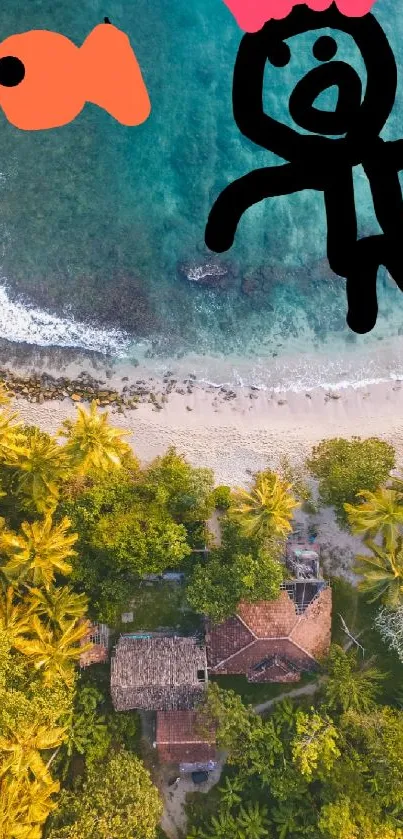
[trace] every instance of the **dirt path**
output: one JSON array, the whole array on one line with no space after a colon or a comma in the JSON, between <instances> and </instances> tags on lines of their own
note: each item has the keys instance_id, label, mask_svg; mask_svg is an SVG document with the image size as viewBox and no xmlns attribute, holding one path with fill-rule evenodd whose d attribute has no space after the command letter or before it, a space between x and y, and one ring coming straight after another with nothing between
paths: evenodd
<instances>
[{"instance_id":1,"label":"dirt path","mask_svg":"<svg viewBox=\"0 0 403 839\"><path fill-rule=\"evenodd\" d=\"M277 703L286 698L293 699L302 696L311 696L315 694L323 680L322 678L318 678L316 682L311 682L299 688L280 694L276 697L263 703L257 705L253 707L253 709L257 715L263 713Z\"/></svg>"},{"instance_id":2,"label":"dirt path","mask_svg":"<svg viewBox=\"0 0 403 839\"><path fill-rule=\"evenodd\" d=\"M159 788L162 794L164 805L164 809L161 821L161 825L169 839L178 839L186 834L187 819L186 814L186 801L187 793L193 793L197 791L206 795L211 788L219 782L224 763L226 758L226 754L221 754L215 768L209 775L208 781L202 784L195 786L190 776L180 776L176 784L169 786L169 776L165 767L162 768L159 784Z\"/></svg>"}]
</instances>

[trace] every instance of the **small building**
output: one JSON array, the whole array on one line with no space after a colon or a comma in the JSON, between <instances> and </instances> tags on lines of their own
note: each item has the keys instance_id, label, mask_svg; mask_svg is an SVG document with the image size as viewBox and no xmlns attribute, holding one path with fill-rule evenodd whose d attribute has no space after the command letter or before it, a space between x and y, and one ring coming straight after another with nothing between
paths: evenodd
<instances>
[{"instance_id":1,"label":"small building","mask_svg":"<svg viewBox=\"0 0 403 839\"><path fill-rule=\"evenodd\" d=\"M182 710L178 711L158 711L156 715L156 746L160 761L164 763L179 764L180 773L187 773L195 771L211 771L215 768L217 761L217 755L215 743L215 731L211 725L206 733L202 733L198 728L198 713L190 710Z\"/></svg>"},{"instance_id":2,"label":"small building","mask_svg":"<svg viewBox=\"0 0 403 839\"><path fill-rule=\"evenodd\" d=\"M206 647L195 637L161 636L148 634L121 635L111 660L111 695L115 710L119 711L135 709L150 710L192 710L202 698L207 684L207 666Z\"/></svg>"},{"instance_id":3,"label":"small building","mask_svg":"<svg viewBox=\"0 0 403 839\"><path fill-rule=\"evenodd\" d=\"M249 682L290 682L299 680L302 673L316 670L319 661L329 650L331 635L332 592L326 581L312 578L307 580L291 580L283 583L278 600L253 603L240 602L235 615L219 625L208 624L206 636L209 673L217 675L232 674L245 675Z\"/></svg>"},{"instance_id":4,"label":"small building","mask_svg":"<svg viewBox=\"0 0 403 839\"><path fill-rule=\"evenodd\" d=\"M80 641L80 646L83 647L90 643L92 646L80 655L79 662L81 668L85 668L93 664L107 662L109 657L109 645L110 631L107 625L100 623L91 623L88 628L88 632Z\"/></svg>"},{"instance_id":5,"label":"small building","mask_svg":"<svg viewBox=\"0 0 403 839\"><path fill-rule=\"evenodd\" d=\"M297 580L313 578L314 579L320 579L320 571L319 550L316 543L310 543L302 540L297 542L292 541L287 544L286 557L285 559L287 568Z\"/></svg>"}]
</instances>

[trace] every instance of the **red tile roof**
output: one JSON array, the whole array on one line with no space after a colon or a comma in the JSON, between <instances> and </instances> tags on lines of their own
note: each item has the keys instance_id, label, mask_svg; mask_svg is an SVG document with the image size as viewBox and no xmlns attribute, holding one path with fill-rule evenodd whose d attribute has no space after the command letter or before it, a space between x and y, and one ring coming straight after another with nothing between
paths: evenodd
<instances>
[{"instance_id":1,"label":"red tile roof","mask_svg":"<svg viewBox=\"0 0 403 839\"><path fill-rule=\"evenodd\" d=\"M191 711L157 711L156 742L160 759L164 763L205 763L216 758L215 735L213 728L208 735L200 734L197 729L197 712Z\"/></svg>"},{"instance_id":2,"label":"red tile roof","mask_svg":"<svg viewBox=\"0 0 403 839\"><path fill-rule=\"evenodd\" d=\"M328 651L330 645L332 596L330 588L323 588L300 615L287 591L282 591L279 598L274 601L264 601L253 604L241 603L238 608L237 615L220 625L207 627L207 652L209 669L213 674L245 674L250 681L283 681L281 674L287 671L290 679L294 680L292 668L298 672L313 669L318 659ZM256 668L271 657L278 657L276 666Z\"/></svg>"}]
</instances>

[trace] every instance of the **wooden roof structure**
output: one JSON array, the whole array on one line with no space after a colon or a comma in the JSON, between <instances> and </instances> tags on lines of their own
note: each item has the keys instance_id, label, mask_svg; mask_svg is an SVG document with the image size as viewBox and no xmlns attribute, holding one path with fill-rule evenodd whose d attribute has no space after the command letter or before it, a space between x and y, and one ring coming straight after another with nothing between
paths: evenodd
<instances>
[{"instance_id":1,"label":"wooden roof structure","mask_svg":"<svg viewBox=\"0 0 403 839\"><path fill-rule=\"evenodd\" d=\"M133 709L154 710L189 710L195 708L203 696L207 681L207 665L206 648L196 638L175 636L142 638L122 635L116 646L111 662L111 694L114 707L116 711Z\"/></svg>"},{"instance_id":2,"label":"wooden roof structure","mask_svg":"<svg viewBox=\"0 0 403 839\"><path fill-rule=\"evenodd\" d=\"M85 668L93 664L102 663L107 663L109 656L109 643L110 631L107 625L100 623L91 623L88 627L88 632L80 641L80 646L84 647L90 642L92 646L80 655L79 662L81 668Z\"/></svg>"}]
</instances>

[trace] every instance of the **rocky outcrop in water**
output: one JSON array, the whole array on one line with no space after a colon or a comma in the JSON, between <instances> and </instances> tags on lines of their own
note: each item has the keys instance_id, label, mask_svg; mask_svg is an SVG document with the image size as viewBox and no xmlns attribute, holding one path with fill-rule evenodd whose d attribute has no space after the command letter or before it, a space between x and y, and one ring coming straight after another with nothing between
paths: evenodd
<instances>
[{"instance_id":1,"label":"rocky outcrop in water","mask_svg":"<svg viewBox=\"0 0 403 839\"><path fill-rule=\"evenodd\" d=\"M211 261L201 264L180 263L178 266L178 272L181 276L186 278L189 282L215 289L224 290L230 287L233 283L236 273L234 267L229 263L219 263Z\"/></svg>"}]
</instances>

